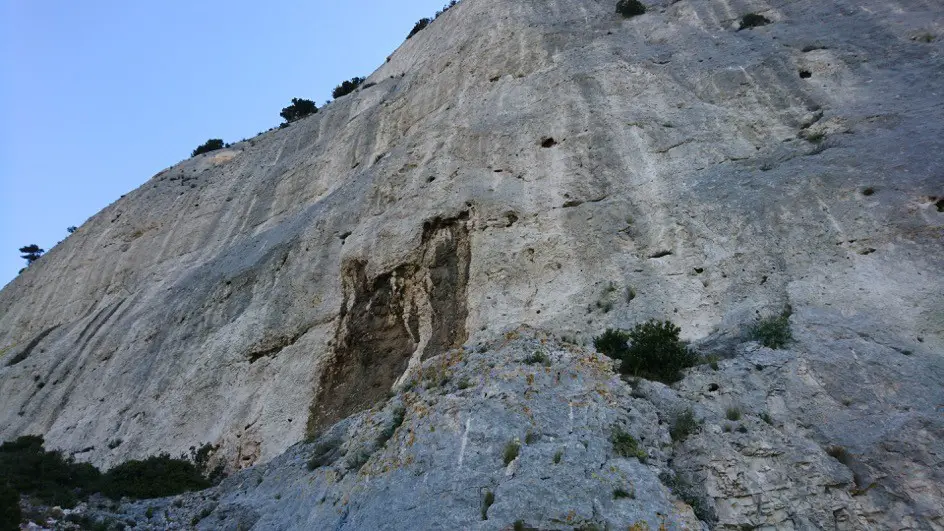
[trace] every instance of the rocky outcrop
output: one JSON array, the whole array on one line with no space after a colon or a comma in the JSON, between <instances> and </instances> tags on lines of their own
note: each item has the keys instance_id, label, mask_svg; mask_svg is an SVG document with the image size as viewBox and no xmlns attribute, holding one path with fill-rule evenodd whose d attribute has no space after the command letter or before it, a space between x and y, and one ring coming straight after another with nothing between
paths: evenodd
<instances>
[{"instance_id":1,"label":"rocky outcrop","mask_svg":"<svg viewBox=\"0 0 944 531\"><path fill-rule=\"evenodd\" d=\"M592 433L583 466L639 479L651 508L669 515L671 496L652 479L670 458L647 421L688 403L706 423L699 434L672 451L672 468L697 487L719 526L940 528L941 353L944 349L943 291L944 110L938 85L944 61L942 7L931 1L748 2L658 1L642 16L622 20L610 0L465 0L401 46L358 90L293 125L169 167L92 218L0 292L0 438L43 433L48 444L103 466L164 451L177 455L202 442L218 445L230 471L268 462L299 441L345 422L369 422L363 412L415 380L422 366L455 347L493 340L522 322L586 347L595 333L653 318L672 318L689 338L732 359L708 376L696 371L672 390L656 386L642 398L593 405L602 420L581 420ZM740 346L750 322L790 307L802 346L777 353ZM604 442L611 417L644 431L654 469L612 461ZM629 522L635 513L591 502L604 491L596 485L573 514L585 521ZM498 489L503 468L486 468L461 492L463 523L485 487ZM347 517L368 522L384 498L364 499ZM727 406L743 408L745 418L726 432L716 417ZM747 12L760 12L773 23L740 31L738 19ZM496 423L481 439L493 446L519 426ZM500 489L492 512L506 525L514 515ZM441 465L433 436L423 475ZM590 488L586 474L554 489ZM331 496L360 489L354 473ZM271 466L282 466L305 451L295 447ZM473 408L502 408L483 397ZM542 526L565 513L547 511ZM299 466L293 481L312 480ZM525 487L508 491L527 501ZM773 424L756 421L763 408ZM538 521L538 510L518 516Z\"/></svg>"},{"instance_id":2,"label":"rocky outcrop","mask_svg":"<svg viewBox=\"0 0 944 531\"><path fill-rule=\"evenodd\" d=\"M752 342L739 343L713 368L709 363L690 370L677 388L616 376L609 358L529 328L509 331L501 340L448 351L425 361L402 391L381 405L338 422L314 442L296 445L269 463L239 473L209 491L167 499L123 504L116 510L87 509L89 515L135 522L143 528L186 528L195 520L202 529L509 529L518 521L527 529L721 529L939 529L944 523L944 478L937 463L944 448L944 425L936 404L927 400L944 381L944 368L935 356L898 353L865 332L862 323L825 315L800 315L792 320L800 340L789 349L771 350ZM613 437L622 431L638 444L633 456L619 451ZM686 433L674 428L683 414L692 412L695 422ZM835 351L854 350L856 355L836 364ZM863 331L843 338L826 330ZM911 384L889 391L894 381ZM872 405L877 392L882 394L881 405ZM156 518L143 518L149 506Z\"/></svg>"}]
</instances>

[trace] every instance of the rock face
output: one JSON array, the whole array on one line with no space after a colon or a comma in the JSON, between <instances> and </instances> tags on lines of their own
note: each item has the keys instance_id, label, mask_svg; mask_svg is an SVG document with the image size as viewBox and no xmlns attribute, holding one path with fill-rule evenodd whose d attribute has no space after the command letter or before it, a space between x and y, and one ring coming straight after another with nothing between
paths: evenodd
<instances>
[{"instance_id":1,"label":"rock face","mask_svg":"<svg viewBox=\"0 0 944 531\"><path fill-rule=\"evenodd\" d=\"M867 332L832 338L817 326L795 326L800 344L824 343L822 348L771 350L750 341L739 346L714 369L708 364L693 368L675 390L657 382L621 380L607 357L529 329L510 330L501 340L440 353L419 366L400 393L381 404L336 423L313 443L297 444L271 462L244 470L205 492L85 511L94 517L133 522L145 529L184 529L196 521L199 529L509 529L518 521L528 529L703 529L939 529L944 521L944 474L935 464L944 450L944 422L926 397L939 395L944 373L922 376L916 372L927 362L874 343ZM915 382L910 389L884 393L877 401L873 384L879 377ZM614 439L621 433L633 438L636 448L620 451ZM675 428L687 412L695 419L687 434ZM836 359L836 351L855 352L859 361Z\"/></svg>"},{"instance_id":2,"label":"rock face","mask_svg":"<svg viewBox=\"0 0 944 531\"><path fill-rule=\"evenodd\" d=\"M645 15L623 20L610 0L464 0L399 48L362 88L295 124L173 166L99 213L0 292L0 439L31 433L98 465L212 442L232 470L269 461L302 439L366 421L365 411L415 379L420 368L457 348L495 339L522 323L584 345L606 327L626 327L651 317L672 319L700 349L723 356L718 372L696 369L672 389L641 383L648 405L623 397L593 414L642 410L650 421L687 406L707 421L698 434L667 451L655 445L650 468L618 462L617 470L645 486L646 521L657 511L671 515L670 498L653 474L669 464L692 484L717 526L944 529L941 463L944 366L944 279L944 110L939 79L944 68L944 8L936 2L863 0L725 3L690 0L651 2ZM775 352L745 342L745 329L759 316L778 314L788 306L797 343ZM587 502L604 491L595 486L575 510L582 522L628 522L638 514ZM606 466L609 422L583 420L593 435L583 467ZM478 467L460 500L464 514L444 522L467 523L468 506L499 476ZM495 495L502 526L514 521L508 496L525 497L525 486ZM765 26L739 30L739 18L752 11L773 21ZM425 473L453 477L432 448ZM726 431L718 416L731 406L745 414ZM344 517L369 522L370 504L394 503L381 497ZM306 451L299 445L269 466L285 466ZM625 419L653 439L664 429ZM352 471L333 494L360 486ZM487 437L510 436L518 426L496 426ZM483 397L459 408L500 408ZM564 482L560 492L586 485Z\"/></svg>"}]
</instances>

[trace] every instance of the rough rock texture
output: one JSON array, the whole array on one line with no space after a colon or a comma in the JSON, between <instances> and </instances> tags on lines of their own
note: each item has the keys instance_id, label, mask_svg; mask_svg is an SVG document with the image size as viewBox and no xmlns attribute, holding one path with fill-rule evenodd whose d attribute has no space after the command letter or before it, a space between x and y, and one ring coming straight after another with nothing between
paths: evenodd
<instances>
[{"instance_id":1,"label":"rough rock texture","mask_svg":"<svg viewBox=\"0 0 944 531\"><path fill-rule=\"evenodd\" d=\"M582 344L608 326L627 326L650 317L671 318L705 348L738 358L721 364L717 394L704 394L700 372L665 393L667 402L694 401L702 413L745 396L768 409L776 425L742 433L704 429L678 456L679 467L702 479L724 525L940 528L941 371L944 348L944 201L943 6L933 1L649 1L649 13L624 21L609 0L465 0L405 43L367 81L373 84L288 127L172 166L98 214L0 292L0 439L41 432L52 445L103 466L165 450L176 454L204 441L219 445L231 469L269 461L294 443L378 402L414 377L423 360L526 322ZM777 314L789 304L802 346L778 353L738 351L746 327L759 315ZM772 24L738 31L741 15L761 12ZM841 445L842 467L810 448Z\"/></svg>"},{"instance_id":2,"label":"rough rock texture","mask_svg":"<svg viewBox=\"0 0 944 531\"><path fill-rule=\"evenodd\" d=\"M866 331L843 338L820 335L818 324L794 324L799 339L790 350L771 350L751 342L736 345L714 370L708 364L692 369L676 389L643 380L620 380L607 357L529 329L514 330L498 342L448 351L425 362L401 392L382 405L337 423L313 443L298 444L271 462L238 473L215 488L195 494L84 511L95 519L104 517L151 529L184 528L199 519L199 529L508 529L516 520L533 529L628 529L631 525L699 530L704 525L720 529L940 529L944 522L944 477L939 462L944 450L944 422L928 396L940 396L944 370L922 377L914 372L925 363L919 355L904 355L876 342ZM915 386L883 393L876 404L874 380L885 372ZM619 429L637 439L639 455L627 457L616 453L612 438ZM688 437L671 435L671 429L686 410L699 422ZM836 351L854 352L860 362L836 362ZM509 445L518 445L518 452L507 454ZM159 517L144 518L148 508Z\"/></svg>"}]
</instances>

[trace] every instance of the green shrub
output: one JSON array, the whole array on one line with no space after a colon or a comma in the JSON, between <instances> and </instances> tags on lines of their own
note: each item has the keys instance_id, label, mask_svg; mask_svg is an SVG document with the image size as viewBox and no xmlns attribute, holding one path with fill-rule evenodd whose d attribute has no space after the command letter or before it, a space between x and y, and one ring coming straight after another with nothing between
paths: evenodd
<instances>
[{"instance_id":1,"label":"green shrub","mask_svg":"<svg viewBox=\"0 0 944 531\"><path fill-rule=\"evenodd\" d=\"M509 441L506 445L503 454L503 460L505 467L518 457L520 450L520 444L516 438L515 440Z\"/></svg>"},{"instance_id":2,"label":"green shrub","mask_svg":"<svg viewBox=\"0 0 944 531\"><path fill-rule=\"evenodd\" d=\"M626 18L644 14L646 12L646 8L642 3L637 0L619 0L616 5L616 12L622 15Z\"/></svg>"},{"instance_id":3,"label":"green shrub","mask_svg":"<svg viewBox=\"0 0 944 531\"><path fill-rule=\"evenodd\" d=\"M534 353L525 358L524 362L529 365L540 364L546 366L550 366L550 360L546 353L542 351L535 351Z\"/></svg>"},{"instance_id":4,"label":"green shrub","mask_svg":"<svg viewBox=\"0 0 944 531\"><path fill-rule=\"evenodd\" d=\"M210 443L206 443L200 447L190 446L189 459L209 482L213 484L218 484L225 476L225 464L220 460L215 467L211 467L210 462L212 455L219 447L211 445ZM186 459L186 456L182 454L181 459Z\"/></svg>"},{"instance_id":5,"label":"green shrub","mask_svg":"<svg viewBox=\"0 0 944 531\"><path fill-rule=\"evenodd\" d=\"M740 29L752 28L770 24L771 20L762 15L754 13L749 13L742 17L740 25Z\"/></svg>"},{"instance_id":6,"label":"green shrub","mask_svg":"<svg viewBox=\"0 0 944 531\"><path fill-rule=\"evenodd\" d=\"M364 82L364 78L360 77L355 77L350 80L343 82L334 89L332 93L333 98L337 99L353 92Z\"/></svg>"},{"instance_id":7,"label":"green shrub","mask_svg":"<svg viewBox=\"0 0 944 531\"><path fill-rule=\"evenodd\" d=\"M525 529L525 523L523 520L519 519L520 520L516 520L513 524L513 530L516 531L524 531Z\"/></svg>"},{"instance_id":8,"label":"green shrub","mask_svg":"<svg viewBox=\"0 0 944 531\"><path fill-rule=\"evenodd\" d=\"M778 316L762 319L755 323L750 331L750 337L768 348L779 349L793 341L789 320L791 313L789 308Z\"/></svg>"},{"instance_id":9,"label":"green shrub","mask_svg":"<svg viewBox=\"0 0 944 531\"><path fill-rule=\"evenodd\" d=\"M670 435L673 441L681 442L698 429L699 423L696 419L691 409L687 409L678 413L672 423L670 430Z\"/></svg>"},{"instance_id":10,"label":"green shrub","mask_svg":"<svg viewBox=\"0 0 944 531\"><path fill-rule=\"evenodd\" d=\"M19 252L22 253L21 257L27 261L27 265L29 265L40 258L46 250L40 248L35 244L31 244L26 246L19 248Z\"/></svg>"},{"instance_id":11,"label":"green shrub","mask_svg":"<svg viewBox=\"0 0 944 531\"><path fill-rule=\"evenodd\" d=\"M487 513L490 507L495 501L495 497L493 492L487 489L484 496L483 503L481 513L481 518L483 521L488 519L487 517Z\"/></svg>"},{"instance_id":12,"label":"green shrub","mask_svg":"<svg viewBox=\"0 0 944 531\"><path fill-rule=\"evenodd\" d=\"M629 349L628 344L629 334L622 330L608 329L602 334L593 339L595 349L611 358L622 360L626 355Z\"/></svg>"},{"instance_id":13,"label":"green shrub","mask_svg":"<svg viewBox=\"0 0 944 531\"><path fill-rule=\"evenodd\" d=\"M437 11L432 18L427 18L425 17L416 22L413 28L406 38L409 39L413 36L427 27L434 20L453 7L458 4L458 0L452 0L445 5L441 10Z\"/></svg>"},{"instance_id":14,"label":"green shrub","mask_svg":"<svg viewBox=\"0 0 944 531\"><path fill-rule=\"evenodd\" d=\"M19 494L15 489L0 482L0 530L6 531L9 530L18 530L22 517L21 510L19 506Z\"/></svg>"},{"instance_id":15,"label":"green shrub","mask_svg":"<svg viewBox=\"0 0 944 531\"><path fill-rule=\"evenodd\" d=\"M644 463L648 456L646 452L639 447L638 443L634 437L628 433L624 431L619 427L614 427L611 437L611 441L614 451L618 456L627 458L635 457Z\"/></svg>"},{"instance_id":16,"label":"green shrub","mask_svg":"<svg viewBox=\"0 0 944 531\"><path fill-rule=\"evenodd\" d=\"M613 490L613 495L614 499L621 499L625 498L634 499L636 494L632 491L628 491L620 487Z\"/></svg>"},{"instance_id":17,"label":"green shrub","mask_svg":"<svg viewBox=\"0 0 944 531\"><path fill-rule=\"evenodd\" d=\"M680 328L669 321L650 320L642 324L638 324L628 333L609 329L602 335L594 339L594 346L609 357L622 360L620 368L621 373L670 384L682 379L681 370L696 365L699 357L691 352L685 343L679 339ZM626 338L631 342L626 345Z\"/></svg>"},{"instance_id":18,"label":"green shrub","mask_svg":"<svg viewBox=\"0 0 944 531\"><path fill-rule=\"evenodd\" d=\"M131 460L114 467L102 475L101 492L106 496L115 499L125 496L138 499L162 497L207 488L212 485L194 464L186 460L171 458L167 453L141 460Z\"/></svg>"},{"instance_id":19,"label":"green shrub","mask_svg":"<svg viewBox=\"0 0 944 531\"><path fill-rule=\"evenodd\" d=\"M191 156L193 157L202 154L221 149L224 147L224 143L222 139L211 139L194 149Z\"/></svg>"},{"instance_id":20,"label":"green shrub","mask_svg":"<svg viewBox=\"0 0 944 531\"><path fill-rule=\"evenodd\" d=\"M318 112L318 108L314 102L310 100L297 98L292 98L291 104L281 110L280 115L288 124L310 115Z\"/></svg>"},{"instance_id":21,"label":"green shrub","mask_svg":"<svg viewBox=\"0 0 944 531\"><path fill-rule=\"evenodd\" d=\"M407 37L407 40L411 38L419 32L426 28L426 27L433 21L429 18L424 17L417 21Z\"/></svg>"},{"instance_id":22,"label":"green shrub","mask_svg":"<svg viewBox=\"0 0 944 531\"><path fill-rule=\"evenodd\" d=\"M76 463L70 458L65 458L60 451L45 451L43 447L44 441L41 436L27 435L0 445L0 478L11 488L20 494L32 496L45 504L70 508L75 506L80 498L95 491L99 480L100 472L93 466L86 463Z\"/></svg>"},{"instance_id":23,"label":"green shrub","mask_svg":"<svg viewBox=\"0 0 944 531\"><path fill-rule=\"evenodd\" d=\"M562 450L558 450L555 454L553 458L553 460L554 464L558 464L562 461L563 452Z\"/></svg>"},{"instance_id":24,"label":"green shrub","mask_svg":"<svg viewBox=\"0 0 944 531\"><path fill-rule=\"evenodd\" d=\"M731 421L736 421L740 420L741 416L741 411L736 407L731 407L726 410L726 418Z\"/></svg>"}]
</instances>

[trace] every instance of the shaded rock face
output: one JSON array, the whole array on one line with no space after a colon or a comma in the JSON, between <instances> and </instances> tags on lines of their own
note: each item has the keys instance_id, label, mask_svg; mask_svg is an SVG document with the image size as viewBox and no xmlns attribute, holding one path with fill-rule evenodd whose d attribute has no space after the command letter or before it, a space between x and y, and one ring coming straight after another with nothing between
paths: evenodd
<instances>
[{"instance_id":1,"label":"shaded rock face","mask_svg":"<svg viewBox=\"0 0 944 531\"><path fill-rule=\"evenodd\" d=\"M725 432L693 439L690 457L678 455L679 468L704 483L721 525L817 527L885 525L940 526L938 479L932 467L939 459L941 386L941 353L944 349L943 289L944 118L938 81L944 65L941 4L922 1L652 2L647 14L624 21L609 1L464 0L399 48L362 89L287 127L175 165L103 210L0 292L0 438L40 432L51 445L103 466L164 451L177 455L196 444L217 443L231 470L271 460L310 433L317 434L413 381L423 362L455 346L499 338L502 332L523 322L584 344L606 327L626 327L650 317L673 319L688 337L728 357L739 355L745 329L756 317L794 308L793 324L811 334L783 365L785 381L739 362L721 365L731 392L755 395L802 440L776 440L778 458L752 443L727 447ZM693 374L670 392L708 409L712 395L698 395ZM812 444L846 448L846 464L819 453L806 462ZM738 31L739 18L748 11L761 12L772 24ZM786 411L799 405L816 414L816 422ZM851 406L830 398L852 390Z\"/></svg>"}]
</instances>

